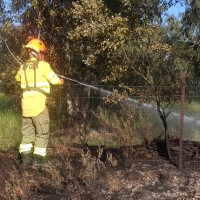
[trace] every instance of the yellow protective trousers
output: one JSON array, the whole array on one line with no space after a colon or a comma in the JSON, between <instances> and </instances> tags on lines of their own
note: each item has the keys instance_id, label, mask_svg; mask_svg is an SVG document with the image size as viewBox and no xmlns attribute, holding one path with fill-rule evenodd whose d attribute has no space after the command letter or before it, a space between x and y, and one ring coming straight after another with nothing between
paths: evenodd
<instances>
[{"instance_id":1,"label":"yellow protective trousers","mask_svg":"<svg viewBox=\"0 0 200 200\"><path fill-rule=\"evenodd\" d=\"M46 155L46 149L48 144L49 136L49 122L50 124L49 112L47 106L45 106L45 108L43 112L36 116L32 117L23 117L22 120L22 140L20 145L19 150L20 153L30 151L32 150L32 147L34 147L33 152L33 154L36 154L44 156Z\"/></svg>"}]
</instances>

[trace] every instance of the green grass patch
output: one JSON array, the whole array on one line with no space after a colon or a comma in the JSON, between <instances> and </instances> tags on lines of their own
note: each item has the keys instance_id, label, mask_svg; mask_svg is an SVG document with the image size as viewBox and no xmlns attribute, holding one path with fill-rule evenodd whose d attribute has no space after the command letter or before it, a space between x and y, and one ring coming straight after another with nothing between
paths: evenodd
<instances>
[{"instance_id":1,"label":"green grass patch","mask_svg":"<svg viewBox=\"0 0 200 200\"><path fill-rule=\"evenodd\" d=\"M196 115L198 113L200 117L200 103L195 101L189 102L186 100L184 104L184 112L188 115ZM174 107L172 107L175 112L180 113L181 109L181 104L182 103L178 102L177 103L172 106Z\"/></svg>"},{"instance_id":2,"label":"green grass patch","mask_svg":"<svg viewBox=\"0 0 200 200\"><path fill-rule=\"evenodd\" d=\"M21 114L10 109L5 110L3 111L0 110L0 149L2 150L6 150L14 148L18 148L21 138Z\"/></svg>"}]
</instances>

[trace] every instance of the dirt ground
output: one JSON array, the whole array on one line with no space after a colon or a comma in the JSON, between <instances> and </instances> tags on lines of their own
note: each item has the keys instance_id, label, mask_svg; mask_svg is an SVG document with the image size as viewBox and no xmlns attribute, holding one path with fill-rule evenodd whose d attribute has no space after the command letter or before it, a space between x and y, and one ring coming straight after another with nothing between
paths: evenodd
<instances>
[{"instance_id":1,"label":"dirt ground","mask_svg":"<svg viewBox=\"0 0 200 200\"><path fill-rule=\"evenodd\" d=\"M64 148L61 151L57 149L49 148L46 164L42 169L34 169L30 167L26 169L22 169L18 157L18 150L0 151L0 200L108 200L116 199L119 200L147 200L149 199L154 200L181 199L195 200L200 199L200 160L198 155L200 144L196 142L188 142L184 143L182 161L183 159L182 171L177 168L178 160L178 141L172 141L170 150L172 157L171 161L165 159L164 143L160 142L155 142L144 147L140 147L121 149L105 149L102 147L80 147L72 145Z\"/></svg>"}]
</instances>

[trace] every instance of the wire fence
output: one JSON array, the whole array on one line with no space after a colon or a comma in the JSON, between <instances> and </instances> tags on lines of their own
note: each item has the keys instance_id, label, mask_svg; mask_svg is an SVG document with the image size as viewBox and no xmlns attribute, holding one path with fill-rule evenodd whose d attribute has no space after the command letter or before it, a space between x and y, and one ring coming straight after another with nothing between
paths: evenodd
<instances>
[{"instance_id":1,"label":"wire fence","mask_svg":"<svg viewBox=\"0 0 200 200\"><path fill-rule=\"evenodd\" d=\"M65 138L69 137L68 141L73 143L73 138L78 136L83 145L87 141L88 133L91 134L95 141L99 141L104 137L111 143L122 141L125 145L124 150L128 156L123 163L139 162L153 164L160 161L163 157L166 158L167 153L164 148L165 144L163 139L165 135L165 128L157 110L159 103L161 111L167 120L169 135L172 138L179 138L180 134L181 92L181 86L174 87L162 86L146 87L148 86L132 86L126 87L95 85L86 85L65 83L62 87L52 86L49 108L50 118L51 119L50 128L51 135L50 140L51 147L51 139L54 143L57 141L64 142ZM184 146L182 155L184 159L183 166L186 169L200 170L200 163L198 158L193 160L189 159L200 156L199 148L200 136L200 102L199 104L200 92L199 87L186 86L186 90L184 110L184 119L183 136ZM5 144L8 144L8 148L11 146L16 147L16 134L20 137L20 128L21 120L19 115L22 113L21 106L21 99L20 95L11 94L7 94L7 85L1 84L0 89L0 134L1 139L0 148L5 148ZM138 151L135 145L130 148L132 141L139 140L148 141L148 137L155 138L159 141L148 147L148 151L151 150L158 153L161 157L155 156L148 158L141 156L141 160L134 160L131 156L133 153L133 148ZM13 116L18 118L16 123L10 122L14 124L14 129L12 125L7 134L5 130L8 126L9 120L1 124L3 114L10 110L18 115ZM170 149L172 160L177 167L178 165L178 154L179 144L176 139L176 143L170 143ZM104 121L107 125L98 122L102 120L99 110L102 110L103 115L109 119L114 119L114 123L110 124ZM134 131L135 127L139 129L137 137ZM140 114L148 113L140 118ZM103 129L108 127L106 134ZM123 127L117 127L120 123ZM162 135L161 141L158 139ZM118 119L112 116L120 117ZM118 141L117 137L121 138ZM124 118L121 113L125 116ZM17 140L20 141L19 137Z\"/></svg>"},{"instance_id":2,"label":"wire fence","mask_svg":"<svg viewBox=\"0 0 200 200\"><path fill-rule=\"evenodd\" d=\"M126 105L128 110L131 107L141 110L147 111L152 117L158 128L163 131L163 125L157 111L156 97L159 96L162 109L161 109L167 117L167 121L169 128L170 136L179 136L180 126L180 117L181 87L174 88L167 86L156 86L152 87L142 86L132 86L126 87L95 85L83 85L76 83L78 84L66 84L62 87L53 87L51 94L52 100L49 106L51 121L56 124L61 128L66 128L70 126L71 122L75 122L79 124L84 123L92 123L94 119L91 113L95 113L100 108L101 108L110 112L117 112L122 108L118 103ZM199 87L193 86L187 86L186 89L185 104L184 129L183 140L200 141L200 117L199 108L200 92ZM6 109L12 109L17 112L21 112L21 100L19 96L14 94L12 95L6 93L6 86L1 83L0 92L0 112Z\"/></svg>"}]
</instances>

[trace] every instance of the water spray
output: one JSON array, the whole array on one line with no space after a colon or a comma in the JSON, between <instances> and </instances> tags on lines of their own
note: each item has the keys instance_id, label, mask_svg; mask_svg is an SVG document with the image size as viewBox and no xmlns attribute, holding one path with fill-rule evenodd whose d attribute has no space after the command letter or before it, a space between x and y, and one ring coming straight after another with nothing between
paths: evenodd
<instances>
[{"instance_id":1,"label":"water spray","mask_svg":"<svg viewBox=\"0 0 200 200\"><path fill-rule=\"evenodd\" d=\"M152 114L156 115L155 116L156 118L157 114L157 109L156 107L151 105L152 104L144 103L140 103L136 100L128 97L127 100L130 103L132 103L134 107L139 108L143 108L147 110ZM200 120L198 120L193 117L184 116L184 123L188 125L187 126L188 128L185 127L185 131L187 130L188 133L195 129L195 130L199 130L200 128ZM57 73L57 76L79 84L90 88L105 94L112 94L112 92L107 90L102 89L91 85L86 84L76 80L66 77L62 75L58 75ZM168 119L168 121L171 121L172 123L179 124L180 114L174 111L172 111Z\"/></svg>"},{"instance_id":2,"label":"water spray","mask_svg":"<svg viewBox=\"0 0 200 200\"><path fill-rule=\"evenodd\" d=\"M74 79L69 78L62 75L58 75L57 73L57 76L71 81L79 84L90 88L98 91L103 92L101 93L111 94L112 92L99 88L94 86L83 83Z\"/></svg>"},{"instance_id":3,"label":"water spray","mask_svg":"<svg viewBox=\"0 0 200 200\"><path fill-rule=\"evenodd\" d=\"M98 91L102 93L109 94L107 95L112 94L112 92L107 90L102 89L94 86L83 83L74 79L69 78L62 75L58 75L57 73L57 76L71 81L79 84L90 88ZM137 106L137 108L139 104L138 101L130 98L127 98L128 101L136 104L135 107ZM150 106L146 106L148 107L151 108L149 107L153 108L153 106L149 105Z\"/></svg>"},{"instance_id":4,"label":"water spray","mask_svg":"<svg viewBox=\"0 0 200 200\"><path fill-rule=\"evenodd\" d=\"M102 89L94 86L83 83L74 79L69 78L62 75L58 75L57 73L57 76L71 81L79 84L90 88L98 91L102 93L108 94L112 94L112 92L107 90ZM127 100L128 101L135 104L134 106L137 107L143 107L147 109L154 109L156 112L156 108L149 104L143 103L140 102L140 103L136 100L128 97Z\"/></svg>"}]
</instances>

